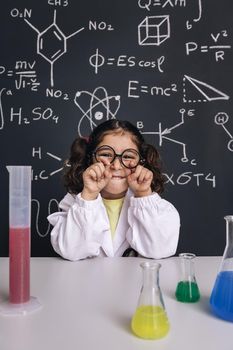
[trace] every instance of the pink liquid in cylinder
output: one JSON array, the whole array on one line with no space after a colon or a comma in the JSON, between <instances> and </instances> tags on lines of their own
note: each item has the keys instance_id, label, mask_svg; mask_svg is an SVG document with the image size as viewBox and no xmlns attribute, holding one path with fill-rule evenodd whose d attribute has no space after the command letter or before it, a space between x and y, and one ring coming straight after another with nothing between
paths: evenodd
<instances>
[{"instance_id":1,"label":"pink liquid in cylinder","mask_svg":"<svg viewBox=\"0 0 233 350\"><path fill-rule=\"evenodd\" d=\"M27 302L30 298L30 227L24 227L22 228L10 228L9 237L9 248L10 264L9 299L10 303L14 303L18 304Z\"/></svg>"}]
</instances>

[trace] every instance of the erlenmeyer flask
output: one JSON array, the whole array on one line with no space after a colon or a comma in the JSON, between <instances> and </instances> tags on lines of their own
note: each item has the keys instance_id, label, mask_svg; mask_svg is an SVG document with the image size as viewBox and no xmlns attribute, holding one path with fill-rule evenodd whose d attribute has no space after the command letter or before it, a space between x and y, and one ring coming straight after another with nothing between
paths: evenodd
<instances>
[{"instance_id":1,"label":"erlenmeyer flask","mask_svg":"<svg viewBox=\"0 0 233 350\"><path fill-rule=\"evenodd\" d=\"M225 216L224 218L226 221L226 245L221 263L219 272L216 279L211 295L210 300L210 304L213 311L217 316L223 319L233 322L233 215L229 216Z\"/></svg>"},{"instance_id":2,"label":"erlenmeyer flask","mask_svg":"<svg viewBox=\"0 0 233 350\"><path fill-rule=\"evenodd\" d=\"M145 339L158 339L164 337L168 332L170 327L168 318L165 309L163 300L162 295L159 284L159 270L161 266L159 263L153 262L144 262L139 265L142 267L143 275L143 282L140 294L137 308L132 318L131 325L132 331L138 336Z\"/></svg>"},{"instance_id":3,"label":"erlenmeyer flask","mask_svg":"<svg viewBox=\"0 0 233 350\"><path fill-rule=\"evenodd\" d=\"M177 285L175 294L178 301L190 303L197 302L200 298L200 294L197 282L196 283L194 264L194 260L196 256L195 254L189 253L183 253L179 254L179 256L180 261L181 265L181 278Z\"/></svg>"}]
</instances>

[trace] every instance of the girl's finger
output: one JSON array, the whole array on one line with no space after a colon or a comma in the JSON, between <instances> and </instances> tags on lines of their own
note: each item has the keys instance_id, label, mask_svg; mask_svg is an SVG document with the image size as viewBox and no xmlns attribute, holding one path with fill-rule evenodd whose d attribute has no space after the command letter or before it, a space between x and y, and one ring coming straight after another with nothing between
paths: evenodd
<instances>
[{"instance_id":1,"label":"girl's finger","mask_svg":"<svg viewBox=\"0 0 233 350\"><path fill-rule=\"evenodd\" d=\"M93 168L90 168L89 171L89 176L95 181L97 181L97 175Z\"/></svg>"},{"instance_id":2,"label":"girl's finger","mask_svg":"<svg viewBox=\"0 0 233 350\"><path fill-rule=\"evenodd\" d=\"M141 183L148 181L151 177L152 179L152 174L148 169L144 168L143 168L139 176L138 181L140 183Z\"/></svg>"},{"instance_id":3,"label":"girl's finger","mask_svg":"<svg viewBox=\"0 0 233 350\"><path fill-rule=\"evenodd\" d=\"M90 169L90 174L92 174L94 178L99 180L100 179L102 178L104 170L104 167L101 168L98 164L97 166L97 162L96 164L92 165Z\"/></svg>"},{"instance_id":4,"label":"girl's finger","mask_svg":"<svg viewBox=\"0 0 233 350\"><path fill-rule=\"evenodd\" d=\"M130 176L130 178L132 181L137 180L142 170L142 166L138 165L140 166L137 166L137 167L133 169L133 171Z\"/></svg>"},{"instance_id":5,"label":"girl's finger","mask_svg":"<svg viewBox=\"0 0 233 350\"><path fill-rule=\"evenodd\" d=\"M110 166L111 165L109 161L110 160L104 159L102 159L100 163L99 161L98 164L101 164L105 166L106 168L106 166Z\"/></svg>"}]
</instances>

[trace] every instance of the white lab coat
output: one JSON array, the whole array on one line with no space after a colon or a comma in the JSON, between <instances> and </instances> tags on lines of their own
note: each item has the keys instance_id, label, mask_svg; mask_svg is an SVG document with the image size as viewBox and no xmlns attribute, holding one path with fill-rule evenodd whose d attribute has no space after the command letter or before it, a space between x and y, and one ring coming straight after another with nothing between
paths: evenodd
<instances>
[{"instance_id":1,"label":"white lab coat","mask_svg":"<svg viewBox=\"0 0 233 350\"><path fill-rule=\"evenodd\" d=\"M68 193L60 203L59 206L62 211L56 212L48 216L48 220L54 227L51 232L51 242L55 251L64 258L70 260L77 260L97 256L109 256L107 257L121 256L127 248L131 247L137 251L141 256L157 259L164 258L175 254L177 247L179 235L180 221L179 214L173 205L155 193L149 196L138 198L134 197L132 191L128 190L124 200L115 234L112 241L108 216L100 194L97 199L89 201L82 199L81 195L72 195Z\"/></svg>"}]
</instances>

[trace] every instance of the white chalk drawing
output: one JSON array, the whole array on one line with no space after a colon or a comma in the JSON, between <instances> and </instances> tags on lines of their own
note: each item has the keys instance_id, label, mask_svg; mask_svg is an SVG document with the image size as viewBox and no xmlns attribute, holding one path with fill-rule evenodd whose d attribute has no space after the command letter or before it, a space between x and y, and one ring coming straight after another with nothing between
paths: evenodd
<instances>
[{"instance_id":1,"label":"white chalk drawing","mask_svg":"<svg viewBox=\"0 0 233 350\"><path fill-rule=\"evenodd\" d=\"M229 120L229 117L227 113L223 112L220 112L216 114L214 120L216 125L222 126L222 127L226 133L230 138L230 140L227 145L228 150L232 152L233 152L233 137L225 125Z\"/></svg>"},{"instance_id":2,"label":"white chalk drawing","mask_svg":"<svg viewBox=\"0 0 233 350\"><path fill-rule=\"evenodd\" d=\"M56 156L53 154L49 152L46 152L47 155L52 158L60 162L63 160L59 157L57 156ZM63 170L63 167L61 167L57 169L52 171L52 172L49 173L49 176L52 176Z\"/></svg>"},{"instance_id":3,"label":"white chalk drawing","mask_svg":"<svg viewBox=\"0 0 233 350\"><path fill-rule=\"evenodd\" d=\"M190 183L197 186L198 187L208 183L213 188L217 187L216 186L216 175L215 175L211 173L206 174L204 173L195 173L191 171L187 171L177 175L173 173L169 174L165 173L163 174L167 179L165 183L167 184L168 183L174 186L175 185L180 185L182 186L187 185Z\"/></svg>"},{"instance_id":4,"label":"white chalk drawing","mask_svg":"<svg viewBox=\"0 0 233 350\"><path fill-rule=\"evenodd\" d=\"M38 91L38 87L40 84L37 80L37 75L35 70L33 70L33 69L35 65L36 61L33 61L32 63L25 61L16 61L15 66L15 70L11 69L6 69L6 67L2 66L0 66L0 75L4 73L5 73L7 77L11 78L11 77L15 76L15 81L14 79L16 91L17 90L28 88L32 91Z\"/></svg>"},{"instance_id":5,"label":"white chalk drawing","mask_svg":"<svg viewBox=\"0 0 233 350\"><path fill-rule=\"evenodd\" d=\"M8 95L12 95L12 91L10 90L5 89L7 88L2 88L0 91L0 129L1 131L4 127L5 122L4 115L4 110L2 102L2 96L4 92Z\"/></svg>"},{"instance_id":6,"label":"white chalk drawing","mask_svg":"<svg viewBox=\"0 0 233 350\"><path fill-rule=\"evenodd\" d=\"M54 170L50 172L43 170L39 171L35 176L34 172L34 168L32 171L32 179L35 180L48 180L49 178L50 177L62 171L63 169L63 167L59 167L59 168ZM32 149L32 157L34 158L38 158L40 161L44 156L44 154L42 154L42 150L41 147L37 148L37 150L34 146ZM49 152L46 152L45 155L53 159L54 159L60 163L62 162L62 158L59 157Z\"/></svg>"},{"instance_id":7,"label":"white chalk drawing","mask_svg":"<svg viewBox=\"0 0 233 350\"><path fill-rule=\"evenodd\" d=\"M138 41L139 45L143 46L148 45L154 45L159 46L165 41L170 38L170 22L169 15L163 15L161 16L147 16L138 26Z\"/></svg>"},{"instance_id":8,"label":"white chalk drawing","mask_svg":"<svg viewBox=\"0 0 233 350\"><path fill-rule=\"evenodd\" d=\"M1 88L0 95L0 130L4 128L4 115L2 103L2 93L6 90L4 87L2 90Z\"/></svg>"},{"instance_id":9,"label":"white chalk drawing","mask_svg":"<svg viewBox=\"0 0 233 350\"><path fill-rule=\"evenodd\" d=\"M177 84L173 83L170 84L170 86L164 87L157 85L150 86L145 84L141 85L139 81L133 80L129 80L128 87L128 97L133 98L138 98L143 94L147 94L151 96L160 96L169 97L174 94L178 92L177 88Z\"/></svg>"},{"instance_id":10,"label":"white chalk drawing","mask_svg":"<svg viewBox=\"0 0 233 350\"><path fill-rule=\"evenodd\" d=\"M135 56L131 55L122 54L115 57L106 57L99 53L99 49L97 48L94 54L90 56L89 61L90 65L95 68L95 74L98 74L99 68L104 65L113 66L124 68L128 67L130 68L134 67L138 67L142 69L146 68L147 70L148 68L157 69L160 73L164 72L162 68L162 66L165 60L165 56L161 56L153 60L147 59L139 59Z\"/></svg>"},{"instance_id":11,"label":"white chalk drawing","mask_svg":"<svg viewBox=\"0 0 233 350\"><path fill-rule=\"evenodd\" d=\"M194 23L195 22L201 21L200 20L202 16L202 0L197 0L198 2L198 17L193 19Z\"/></svg>"},{"instance_id":12,"label":"white chalk drawing","mask_svg":"<svg viewBox=\"0 0 233 350\"><path fill-rule=\"evenodd\" d=\"M55 123L56 125L58 122L59 118L50 107L44 108L38 106L38 107L33 108L30 115L25 115L23 107L16 107L18 108L12 107L10 109L10 122L19 125L29 125L33 122L43 121L44 122L48 122L49 120Z\"/></svg>"},{"instance_id":13,"label":"white chalk drawing","mask_svg":"<svg viewBox=\"0 0 233 350\"><path fill-rule=\"evenodd\" d=\"M78 91L75 96L74 101L75 104L79 109L82 113L82 116L78 124L78 133L81 137L86 135L82 135L81 128L84 121L89 121L88 125L90 126L91 131L100 123L106 120L114 119L120 107L120 95L113 96L109 96L105 88L103 87L97 87L93 92L85 91Z\"/></svg>"},{"instance_id":14,"label":"white chalk drawing","mask_svg":"<svg viewBox=\"0 0 233 350\"><path fill-rule=\"evenodd\" d=\"M192 19L193 22L199 22L201 20L202 14L202 0L197 0L198 4L198 15L197 17ZM192 28L192 24L188 21L186 21L186 27L187 29L191 29Z\"/></svg>"},{"instance_id":15,"label":"white chalk drawing","mask_svg":"<svg viewBox=\"0 0 233 350\"><path fill-rule=\"evenodd\" d=\"M198 80L186 75L184 75L183 84L183 102L205 102L209 101L209 102L217 100L228 100L229 96L219 90L208 84L202 81ZM199 92L201 96L201 98L195 99L187 99L187 91L188 89L187 82Z\"/></svg>"},{"instance_id":16,"label":"white chalk drawing","mask_svg":"<svg viewBox=\"0 0 233 350\"><path fill-rule=\"evenodd\" d=\"M38 35L37 40L37 54L42 56L44 59L50 63L50 82L51 86L54 86L53 66L55 61L67 52L67 40L85 29L83 27L71 34L67 36L60 30L56 23L56 10L54 10L54 14L53 23L41 32L26 19L24 17L24 20L33 30L37 32Z\"/></svg>"},{"instance_id":17,"label":"white chalk drawing","mask_svg":"<svg viewBox=\"0 0 233 350\"><path fill-rule=\"evenodd\" d=\"M186 54L187 56L197 51L198 50L202 53L207 53L211 52L214 55L216 62L220 62L224 60L225 52L225 50L227 50L231 49L231 45L226 45L226 38L228 38L228 31L225 29L222 30L214 34L210 33L211 40L213 41L213 45L201 45L194 41L188 42L185 44L186 48ZM223 40L223 44L219 44L219 40Z\"/></svg>"},{"instance_id":18,"label":"white chalk drawing","mask_svg":"<svg viewBox=\"0 0 233 350\"><path fill-rule=\"evenodd\" d=\"M98 72L98 68L102 66L105 62L105 60L104 56L103 56L99 54L99 50L97 47L96 52L96 53L89 58L89 61L90 65L94 67L95 69L95 74L99 73Z\"/></svg>"},{"instance_id":19,"label":"white chalk drawing","mask_svg":"<svg viewBox=\"0 0 233 350\"><path fill-rule=\"evenodd\" d=\"M143 9L148 9L146 10L150 11L151 1L152 0L138 0L138 6Z\"/></svg>"},{"instance_id":20,"label":"white chalk drawing","mask_svg":"<svg viewBox=\"0 0 233 350\"><path fill-rule=\"evenodd\" d=\"M15 86L17 90L24 89L27 87L30 87L31 91L38 91L38 86L39 88L40 84L37 80L37 76L36 71L25 71L21 72L16 72L16 73Z\"/></svg>"},{"instance_id":21,"label":"white chalk drawing","mask_svg":"<svg viewBox=\"0 0 233 350\"><path fill-rule=\"evenodd\" d=\"M40 213L40 203L37 199L33 199L31 200L32 204L32 211L33 209L33 204L35 204L36 208L35 225L35 229L38 235L43 238L47 236L50 232L51 225L48 222L47 229L44 233L41 233L40 229L39 228L39 222L41 222ZM46 217L52 213L51 208L54 203L57 210L55 211L59 211L59 204L57 200L55 199L50 199L48 204L48 208ZM47 221L47 219L45 218L43 219Z\"/></svg>"},{"instance_id":22,"label":"white chalk drawing","mask_svg":"<svg viewBox=\"0 0 233 350\"><path fill-rule=\"evenodd\" d=\"M173 138L166 136L172 134L173 130L174 130L184 124L185 121L186 111L185 109L180 109L181 119L181 121L173 126L169 128L162 129L161 123L159 123L159 131L149 132L142 131L141 133L146 135L158 135L159 137L159 146L162 147L163 141L166 140L177 144L181 146L182 148L182 154L181 161L187 163L185 162L189 162L189 158L187 157L186 148L186 144ZM196 165L196 161L197 160L193 159L190 161L191 165ZM190 112L186 115L192 116L193 114L194 113Z\"/></svg>"},{"instance_id":23,"label":"white chalk drawing","mask_svg":"<svg viewBox=\"0 0 233 350\"><path fill-rule=\"evenodd\" d=\"M138 6L143 9L147 9L147 11L150 11L152 6L160 6L163 8L167 7L168 6L173 7L178 6L182 7L186 7L186 0L149 0L138 0Z\"/></svg>"},{"instance_id":24,"label":"white chalk drawing","mask_svg":"<svg viewBox=\"0 0 233 350\"><path fill-rule=\"evenodd\" d=\"M216 62L220 62L224 60L225 52L225 50L227 50L231 49L231 45L199 45L195 42L188 42L184 45L186 45L186 55L190 55L191 51L192 53L198 50L200 50L201 53L207 53L212 51L214 54L214 55Z\"/></svg>"}]
</instances>

